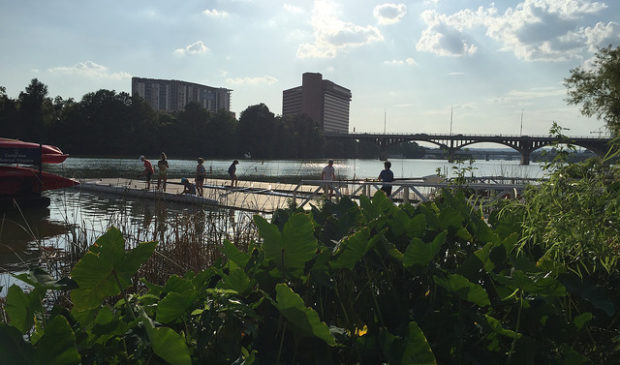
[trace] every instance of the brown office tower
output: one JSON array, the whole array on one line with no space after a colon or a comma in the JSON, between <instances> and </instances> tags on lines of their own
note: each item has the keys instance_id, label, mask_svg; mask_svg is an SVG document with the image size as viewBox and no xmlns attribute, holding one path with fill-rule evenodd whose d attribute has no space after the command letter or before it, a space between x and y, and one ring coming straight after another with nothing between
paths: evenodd
<instances>
[{"instance_id":1,"label":"brown office tower","mask_svg":"<svg viewBox=\"0 0 620 365\"><path fill-rule=\"evenodd\" d=\"M321 73L303 73L302 86L289 89L283 91L283 108L282 115L306 114L316 122L324 132L329 132L348 133L349 125L349 107L352 95L350 90L334 83L328 80L323 80Z\"/></svg>"}]
</instances>

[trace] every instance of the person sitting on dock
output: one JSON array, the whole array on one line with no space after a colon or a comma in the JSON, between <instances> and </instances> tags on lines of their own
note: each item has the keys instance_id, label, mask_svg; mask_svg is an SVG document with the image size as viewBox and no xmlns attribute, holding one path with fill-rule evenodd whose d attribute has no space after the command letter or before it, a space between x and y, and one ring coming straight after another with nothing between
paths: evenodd
<instances>
[{"instance_id":1,"label":"person sitting on dock","mask_svg":"<svg viewBox=\"0 0 620 365\"><path fill-rule=\"evenodd\" d=\"M234 160L230 166L228 170L228 173L231 179L231 187L234 187L238 185L238 179L236 175L236 166L239 162L238 160Z\"/></svg>"},{"instance_id":2,"label":"person sitting on dock","mask_svg":"<svg viewBox=\"0 0 620 365\"><path fill-rule=\"evenodd\" d=\"M329 159L328 164L328 165L323 168L322 172L321 179L325 181L334 181L336 177L335 172L335 170L333 166L334 161ZM327 196L329 191L329 196L330 200L333 194L333 187L330 182L330 184L325 184L324 187L325 191L325 195Z\"/></svg>"},{"instance_id":3,"label":"person sitting on dock","mask_svg":"<svg viewBox=\"0 0 620 365\"><path fill-rule=\"evenodd\" d=\"M144 174L146 177L146 190L150 190L150 181L154 172L154 170L151 163L148 159L146 159L144 155L142 155L138 158L143 162L144 166Z\"/></svg>"},{"instance_id":4,"label":"person sitting on dock","mask_svg":"<svg viewBox=\"0 0 620 365\"><path fill-rule=\"evenodd\" d=\"M384 164L385 169L381 171L381 172L378 178L380 180L383 182L393 182L394 180L394 176L392 171L390 170L391 166L391 162L387 161ZM381 190L385 192L388 197L390 197L392 191L392 187L393 186L384 184L381 188Z\"/></svg>"},{"instance_id":5,"label":"person sitting on dock","mask_svg":"<svg viewBox=\"0 0 620 365\"><path fill-rule=\"evenodd\" d=\"M167 171L169 167L166 154L163 151L161 154L161 160L158 161L158 177L157 186L156 190L159 190L160 186L160 184L163 179L163 190L165 193L166 189L167 175Z\"/></svg>"},{"instance_id":6,"label":"person sitting on dock","mask_svg":"<svg viewBox=\"0 0 620 365\"><path fill-rule=\"evenodd\" d=\"M185 194L196 195L196 185L193 184L189 182L190 181L186 178L182 178L181 181L182 185L183 183L184 189L182 193L179 194Z\"/></svg>"},{"instance_id":7,"label":"person sitting on dock","mask_svg":"<svg viewBox=\"0 0 620 365\"><path fill-rule=\"evenodd\" d=\"M203 185L206 175L206 171L204 165L203 167L204 159L200 157L197 160L198 164L196 170L196 178L195 176L196 189L198 193L198 195L202 197L203 195Z\"/></svg>"}]
</instances>

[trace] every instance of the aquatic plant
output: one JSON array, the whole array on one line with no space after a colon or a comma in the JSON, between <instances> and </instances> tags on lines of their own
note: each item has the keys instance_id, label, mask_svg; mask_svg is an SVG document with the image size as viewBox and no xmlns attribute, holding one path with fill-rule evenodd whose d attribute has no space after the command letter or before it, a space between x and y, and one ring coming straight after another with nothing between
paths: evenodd
<instances>
[{"instance_id":1,"label":"aquatic plant","mask_svg":"<svg viewBox=\"0 0 620 365\"><path fill-rule=\"evenodd\" d=\"M274 214L271 223L257 215L254 219L260 239L242 250L226 239L221 247L221 254L210 268L171 276L160 286L135 275L156 248L152 241L128 250L120 232L113 228L96 241L72 271L70 277L58 281L39 271L17 276L35 288L28 292L12 285L4 309L9 320L0 326L0 350L16 363L36 363L38 358L63 363L169 362L175 364L204 363L361 364L512 363L608 363L619 356L613 334L618 335L613 287L599 285L595 277L562 275L544 265L537 265L538 255L531 250L521 250L521 222L511 214L494 215L490 226L460 193L446 191L432 203L395 206L381 191L358 205L345 198L305 214L294 207ZM69 290L74 307L46 309L39 302L48 290ZM604 330L612 336L604 342L592 342L592 332Z\"/></svg>"}]
</instances>

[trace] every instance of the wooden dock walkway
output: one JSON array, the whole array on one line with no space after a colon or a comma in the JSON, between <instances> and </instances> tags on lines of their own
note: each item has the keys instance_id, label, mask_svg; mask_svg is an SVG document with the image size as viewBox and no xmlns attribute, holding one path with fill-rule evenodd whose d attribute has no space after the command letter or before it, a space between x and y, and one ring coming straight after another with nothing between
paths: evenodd
<instances>
[{"instance_id":1,"label":"wooden dock walkway","mask_svg":"<svg viewBox=\"0 0 620 365\"><path fill-rule=\"evenodd\" d=\"M206 179L203 186L204 192L203 197L194 195L182 194L183 186L178 179L168 179L167 192L155 191L156 181L151 182L150 190L146 190L146 182L142 180L135 180L120 178L108 178L104 179L94 179L82 181L76 188L80 189L108 193L146 199L169 201L184 204L206 205L248 211L272 213L278 209L285 208L292 202L305 209L309 209L311 203L318 204L325 198L323 186L327 184L333 188L334 194L333 200L343 196L348 196L353 199L359 199L362 195L370 197L385 183L368 180L356 180L327 182L319 180L303 180L298 184L251 181L239 181L238 186L231 188L230 180L216 179ZM393 187L392 200L400 202L415 203L429 200L437 190L448 187L455 187L454 183L434 176L390 182ZM528 184L537 183L531 179L492 177L483 177L474 179L462 187L484 193L490 201L505 197L518 197Z\"/></svg>"},{"instance_id":2,"label":"wooden dock walkway","mask_svg":"<svg viewBox=\"0 0 620 365\"><path fill-rule=\"evenodd\" d=\"M131 197L150 199L158 199L187 204L206 205L250 211L271 213L280 208L286 208L293 197L293 192L301 197L308 197L318 186L306 186L300 187L295 184L275 183L252 181L239 181L237 186L231 189L230 180L216 179L206 179L203 186L204 192L202 197L194 195L182 194L183 186L179 179L168 179L166 192L156 190L156 180L151 182L150 189L146 191L146 182L142 180L135 180L120 178L105 178L103 179L91 179L82 181L76 188L88 191L92 191L123 195ZM316 201L320 200L320 196L316 196Z\"/></svg>"}]
</instances>

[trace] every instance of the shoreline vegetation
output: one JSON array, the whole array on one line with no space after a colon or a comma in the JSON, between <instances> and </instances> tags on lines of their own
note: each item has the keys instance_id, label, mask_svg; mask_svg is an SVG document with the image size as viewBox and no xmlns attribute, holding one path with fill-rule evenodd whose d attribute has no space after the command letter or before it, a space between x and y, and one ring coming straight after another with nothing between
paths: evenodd
<instances>
[{"instance_id":1,"label":"shoreline vegetation","mask_svg":"<svg viewBox=\"0 0 620 365\"><path fill-rule=\"evenodd\" d=\"M30 291L13 284L0 304L0 348L10 363L128 363L297 364L446 363L523 364L546 363L612 363L620 357L620 295L616 289L620 278L620 167L608 162L619 154L615 148L607 156L580 163L566 163L570 150L559 146L554 161L548 164L549 180L529 189L522 200L501 201L484 210L461 190L445 190L429 203L394 205L381 191L357 204L347 199L315 206L309 214L293 206L276 212L268 220L258 215L246 220L198 220L213 223L200 228L191 213L176 220L171 231L143 232L142 243L129 243L124 236L122 221L98 238L79 240L70 256L74 266L36 268L15 277L30 285ZM206 241L196 232L208 232Z\"/></svg>"}]
</instances>

